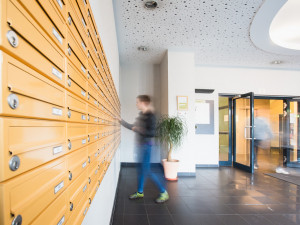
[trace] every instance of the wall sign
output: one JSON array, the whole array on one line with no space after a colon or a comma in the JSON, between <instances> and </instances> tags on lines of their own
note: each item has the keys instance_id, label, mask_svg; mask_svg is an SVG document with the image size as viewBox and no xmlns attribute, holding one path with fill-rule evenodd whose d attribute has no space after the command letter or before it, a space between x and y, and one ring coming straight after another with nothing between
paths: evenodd
<instances>
[{"instance_id":1,"label":"wall sign","mask_svg":"<svg viewBox=\"0 0 300 225\"><path fill-rule=\"evenodd\" d=\"M214 101L212 100L201 100L197 99L195 103L195 133L198 134L214 134Z\"/></svg>"},{"instance_id":2,"label":"wall sign","mask_svg":"<svg viewBox=\"0 0 300 225\"><path fill-rule=\"evenodd\" d=\"M177 96L177 110L182 111L187 111L188 109L188 96Z\"/></svg>"}]
</instances>

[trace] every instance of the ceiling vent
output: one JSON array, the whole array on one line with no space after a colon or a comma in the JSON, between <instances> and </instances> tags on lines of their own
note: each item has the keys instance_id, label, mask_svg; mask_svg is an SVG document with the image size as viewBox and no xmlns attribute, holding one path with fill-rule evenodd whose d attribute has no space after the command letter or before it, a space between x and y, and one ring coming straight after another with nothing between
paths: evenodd
<instances>
[{"instance_id":1,"label":"ceiling vent","mask_svg":"<svg viewBox=\"0 0 300 225\"><path fill-rule=\"evenodd\" d=\"M145 7L149 9L155 9L158 5L156 1L148 1L145 3Z\"/></svg>"}]
</instances>

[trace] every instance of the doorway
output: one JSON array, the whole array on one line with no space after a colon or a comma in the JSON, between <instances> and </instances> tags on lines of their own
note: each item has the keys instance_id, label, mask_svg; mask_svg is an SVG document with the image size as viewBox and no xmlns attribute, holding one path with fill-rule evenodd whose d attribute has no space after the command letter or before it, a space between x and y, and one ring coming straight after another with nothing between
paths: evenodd
<instances>
[{"instance_id":1,"label":"doorway","mask_svg":"<svg viewBox=\"0 0 300 225\"><path fill-rule=\"evenodd\" d=\"M298 101L283 97L253 96L253 106L251 106L251 98L250 94L236 97L232 95L223 96L219 96L219 166L232 166L241 168L250 172L254 172L255 156L257 156L257 160L258 170L263 171L274 171L276 167L286 165L290 167L300 167L300 140L298 132L300 123L299 119L300 105ZM273 136L256 148L254 138L254 133L255 127L254 125L255 117L262 117L270 127ZM253 121L250 120L253 116Z\"/></svg>"}]
</instances>

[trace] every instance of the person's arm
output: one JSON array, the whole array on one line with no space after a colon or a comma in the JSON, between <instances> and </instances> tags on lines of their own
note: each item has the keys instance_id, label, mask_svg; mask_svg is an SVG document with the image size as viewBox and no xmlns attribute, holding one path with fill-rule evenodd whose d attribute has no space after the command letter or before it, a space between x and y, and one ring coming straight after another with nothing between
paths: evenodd
<instances>
[{"instance_id":1,"label":"person's arm","mask_svg":"<svg viewBox=\"0 0 300 225\"><path fill-rule=\"evenodd\" d=\"M130 130L134 130L132 128L135 126L132 124L127 123L127 122L122 119L120 121L121 125L122 125L126 128Z\"/></svg>"}]
</instances>

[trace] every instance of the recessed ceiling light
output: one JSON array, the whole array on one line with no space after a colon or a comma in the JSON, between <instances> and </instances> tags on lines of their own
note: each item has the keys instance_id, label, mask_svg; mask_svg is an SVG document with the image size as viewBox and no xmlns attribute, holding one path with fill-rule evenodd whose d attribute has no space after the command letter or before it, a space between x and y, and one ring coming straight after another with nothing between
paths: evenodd
<instances>
[{"instance_id":1,"label":"recessed ceiling light","mask_svg":"<svg viewBox=\"0 0 300 225\"><path fill-rule=\"evenodd\" d=\"M145 7L149 9L155 9L158 5L156 1L148 1L145 3Z\"/></svg>"},{"instance_id":2,"label":"recessed ceiling light","mask_svg":"<svg viewBox=\"0 0 300 225\"><path fill-rule=\"evenodd\" d=\"M138 50L143 51L148 51L148 48L145 46L140 46L139 45Z\"/></svg>"},{"instance_id":3,"label":"recessed ceiling light","mask_svg":"<svg viewBox=\"0 0 300 225\"><path fill-rule=\"evenodd\" d=\"M278 60L275 60L270 63L272 64L282 64L282 61Z\"/></svg>"}]
</instances>

